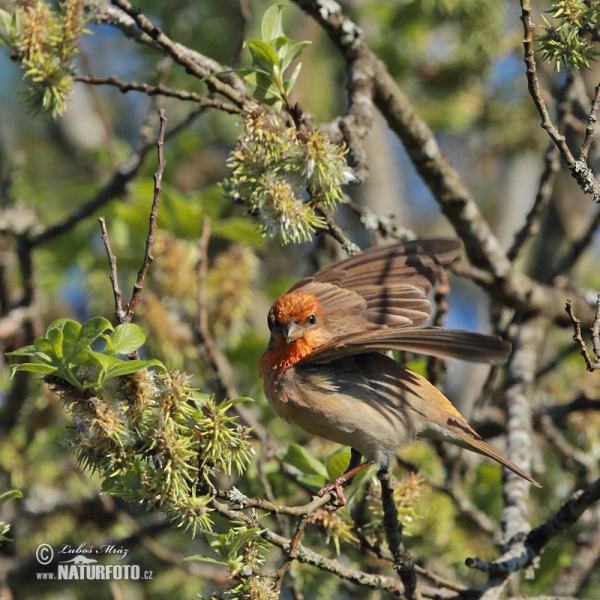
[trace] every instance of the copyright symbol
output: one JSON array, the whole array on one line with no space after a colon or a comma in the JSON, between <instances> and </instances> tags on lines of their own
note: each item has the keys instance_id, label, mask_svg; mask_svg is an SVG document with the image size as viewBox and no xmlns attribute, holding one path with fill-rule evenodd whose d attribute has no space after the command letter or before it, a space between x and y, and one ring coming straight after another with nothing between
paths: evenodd
<instances>
[{"instance_id":1,"label":"copyright symbol","mask_svg":"<svg viewBox=\"0 0 600 600\"><path fill-rule=\"evenodd\" d=\"M38 561L41 565L47 565L52 561L53 557L53 550L51 546L46 543L41 543L36 550L36 557Z\"/></svg>"}]
</instances>

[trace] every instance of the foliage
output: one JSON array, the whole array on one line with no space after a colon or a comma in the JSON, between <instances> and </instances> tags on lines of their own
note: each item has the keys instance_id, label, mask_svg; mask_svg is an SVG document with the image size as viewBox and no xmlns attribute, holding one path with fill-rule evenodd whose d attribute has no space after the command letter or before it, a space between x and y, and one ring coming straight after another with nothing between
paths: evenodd
<instances>
[{"instance_id":1,"label":"foliage","mask_svg":"<svg viewBox=\"0 0 600 600\"><path fill-rule=\"evenodd\" d=\"M460 212L460 235L467 235L475 205L505 246L529 210L547 142L524 79L521 24L513 2L493 0L367 0L342 6L343 13L359 24L365 42L405 96L410 120L385 126L381 117L386 100L360 85L372 76L331 44L329 31L291 6L284 9L268 0L234 3L181 1L176 6L152 0L137 4L157 28L145 34L117 3L20 1L0 16L0 36L12 59L1 64L3 116L0 146L0 342L15 364L0 376L0 486L22 490L24 502L5 504L0 529L6 554L6 586L23 599L64 595L103 599L107 594L273 600L280 595L310 598L378 598L386 593L361 583L395 577L386 546L376 465L362 471L344 491L349 504L335 511L313 510L302 533L303 550L282 580L276 576L299 518L273 511L306 504L321 487L347 470L351 450L311 437L274 416L262 393L255 366L268 341L265 314L274 298L299 279L341 257L328 235L333 213L344 234L362 246L388 242L409 226L419 235L451 235L452 213ZM496 560L503 501L499 466L422 442L400 450L401 462L414 466L406 474L397 468L395 497L407 547L432 575L474 588L482 586L482 575L464 568L467 556ZM582 362L567 348L571 337L552 316L532 381L536 477L543 478L544 490L529 497L531 527L540 524L598 473L600 418L596 409L553 418L578 395L598 398L597 377L582 378ZM536 237L501 277L481 265L473 273L485 294L451 276L450 317L453 326L486 330L483 294L491 299L494 326L506 336L521 328L529 298L495 294L513 274L527 281L538 262L547 277L561 252L577 246L589 222L588 205L568 177L558 181ZM598 2L533 3L550 13L536 47L542 92L553 121L566 111L560 131L576 151L597 77ZM154 571L154 580L93 585L18 580L42 542L57 546L74 543L121 543L133 552L127 560ZM147 148L155 106L164 106L169 120L164 177L153 258L133 324L112 326L113 302L105 253L94 216L105 216L122 283L135 281L147 232L155 162ZM556 584L583 565L577 562L600 527L598 513L589 510L580 522L548 545L531 582L512 577L513 595L558 595ZM473 419L495 446L504 433L506 378L497 377L481 392L479 374L451 364L438 383L462 410L476 397ZM435 144L399 145L413 126L426 137L421 118L435 131L440 147L457 170L423 182L416 174L436 159ZM78 56L82 72L145 82L151 92L138 96L108 82L85 89L67 112ZM549 306L566 286L599 287L597 257L592 248L547 296ZM346 204L343 186L350 181L362 147L371 175ZM25 73L26 105L35 112L64 116L49 125L22 112L12 87ZM446 199L449 177L477 201L440 208L431 197ZM591 568L571 597L596 598L600 593L599 570ZM170 89L184 95L191 91L218 107L210 110L161 94ZM206 86L234 82L240 103ZM211 74L195 80L182 59L190 59ZM174 42L173 53L160 44L160 30ZM569 78L553 75L542 60L569 74ZM348 570L358 574L358 586L345 580ZM425 376L431 366L423 358L418 371ZM234 115L217 108L234 102ZM201 564L182 567L181 556ZM249 408L238 395L257 399ZM198 331L202 310L208 329ZM59 225L43 242L36 237ZM120 185L137 160L135 174ZM580 87L563 88L566 78Z\"/></svg>"},{"instance_id":2,"label":"foliage","mask_svg":"<svg viewBox=\"0 0 600 600\"><path fill-rule=\"evenodd\" d=\"M344 202L344 197L341 186L355 179L344 158L345 150L333 144L319 130L306 132L293 127L285 127L279 117L266 113L248 116L245 121L246 132L238 140L236 149L231 153L228 163L232 170L231 176L223 183L223 189L233 200L243 202L248 212L259 219L263 233L271 237L279 236L284 244L309 240L314 231L325 227L325 220L317 214L317 210L333 210L337 202Z\"/></svg>"},{"instance_id":3,"label":"foliage","mask_svg":"<svg viewBox=\"0 0 600 600\"><path fill-rule=\"evenodd\" d=\"M64 113L68 98L72 92L74 69L74 60L77 54L80 37L87 32L85 28L84 4L83 0L62 0L54 12L45 0L34 0L18 4L13 15L0 9L0 43L8 47L16 60L20 62L29 83L25 96L26 105L33 113L43 110L56 118Z\"/></svg>"},{"instance_id":4,"label":"foliage","mask_svg":"<svg viewBox=\"0 0 600 600\"><path fill-rule=\"evenodd\" d=\"M282 22L282 5L274 5L265 11L261 25L261 39L244 42L252 57L252 66L238 69L244 75L244 79L249 85L251 92L256 99L267 105L272 106L278 113L284 106L291 113L293 109L289 96L301 69L301 63L297 64L288 80L283 79L284 74L291 64L311 42L305 41L295 43L284 34Z\"/></svg>"},{"instance_id":5,"label":"foliage","mask_svg":"<svg viewBox=\"0 0 600 600\"><path fill-rule=\"evenodd\" d=\"M13 364L12 373L25 371L44 374L43 379L61 398L73 421L72 435L69 444L83 468L101 474L103 491L133 502L145 502L148 508L161 508L178 525L195 533L197 528L210 531L212 524L209 514L211 477L218 468L230 476L234 467L239 475L243 471L253 452L246 429L235 424L236 418L225 414L233 405L246 399L229 400L217 405L212 397L189 388L187 375L175 371L167 372L158 360L119 360L114 354L132 354L143 345L145 338L139 326L129 323L117 326L109 336L105 332L114 328L104 317L94 317L82 325L70 319L59 319L50 325L45 336L36 339L34 344L10 353L11 358L32 357L39 362ZM100 338L107 344L103 353L91 350L91 345ZM162 371L155 375L146 369L157 365ZM116 385L110 385L110 379L116 379Z\"/></svg>"},{"instance_id":6,"label":"foliage","mask_svg":"<svg viewBox=\"0 0 600 600\"><path fill-rule=\"evenodd\" d=\"M600 2L596 1L588 2L582 2L578 0L562 0L553 3L549 11L557 24L553 25L544 18L544 27L545 33L537 37L539 48L542 52L542 60L553 62L556 70L560 71L561 65L565 67L569 66L575 69L590 68L590 61L594 61L597 55L595 38L600 32Z\"/></svg>"},{"instance_id":7,"label":"foliage","mask_svg":"<svg viewBox=\"0 0 600 600\"><path fill-rule=\"evenodd\" d=\"M83 326L71 319L63 318L56 320L49 326L45 336L38 337L33 344L7 354L10 358L25 357L34 358L37 362L18 363L11 366L12 373L24 371L57 377L67 382L74 388L81 391L92 390L96 391L105 387L109 379L128 375L150 366L165 367L156 359L144 361L137 360L125 361L116 357L117 354L130 354L135 352L144 344L146 337L139 326L129 323L113 328L109 321L102 317L96 317L87 321ZM99 338L105 342L104 352L93 351L91 347ZM113 330L113 334L104 334L108 330Z\"/></svg>"},{"instance_id":8,"label":"foliage","mask_svg":"<svg viewBox=\"0 0 600 600\"><path fill-rule=\"evenodd\" d=\"M17 490L12 490L0 494L0 507L6 502L14 498L22 498L22 493ZM1 521L0 522L0 543L5 542L12 541L6 535L10 529L10 525Z\"/></svg>"}]
</instances>

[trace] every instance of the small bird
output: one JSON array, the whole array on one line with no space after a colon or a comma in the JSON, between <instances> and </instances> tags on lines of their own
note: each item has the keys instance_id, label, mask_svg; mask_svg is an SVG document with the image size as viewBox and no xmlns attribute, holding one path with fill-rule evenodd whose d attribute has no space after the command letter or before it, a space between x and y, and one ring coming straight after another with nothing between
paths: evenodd
<instances>
[{"instance_id":1,"label":"small bird","mask_svg":"<svg viewBox=\"0 0 600 600\"><path fill-rule=\"evenodd\" d=\"M422 438L444 441L492 458L532 484L540 486L535 480L484 441L444 395L426 379L383 353L389 350L404 350L433 356L494 363L504 362L510 353L511 345L500 338L471 332L423 326L433 311L427 296L444 267L452 263L462 248L460 241L447 239L428 239L374 248L342 261L300 281L278 298L269 311L268 324L271 334L268 348L259 361L259 371L268 401L281 418L311 434L351 447L352 456L347 473L323 489L320 493L335 492L341 504L345 503L342 486L359 471L373 463L379 464L381 476L389 476L396 448ZM367 461L360 464L362 454Z\"/></svg>"}]
</instances>

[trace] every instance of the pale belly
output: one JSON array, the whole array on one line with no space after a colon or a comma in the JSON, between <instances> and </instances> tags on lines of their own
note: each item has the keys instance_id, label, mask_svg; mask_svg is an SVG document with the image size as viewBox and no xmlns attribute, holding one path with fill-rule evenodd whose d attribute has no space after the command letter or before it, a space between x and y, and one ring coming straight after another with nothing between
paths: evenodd
<instances>
[{"instance_id":1,"label":"pale belly","mask_svg":"<svg viewBox=\"0 0 600 600\"><path fill-rule=\"evenodd\" d=\"M266 390L268 401L281 418L311 434L355 449L368 459L387 466L397 446L407 443L404 427L398 416L382 410L368 394L363 398L331 390L315 390L311 385L303 385L301 378L292 374L293 382L286 381L285 373L280 383L271 390ZM292 389L293 393L285 391Z\"/></svg>"}]
</instances>

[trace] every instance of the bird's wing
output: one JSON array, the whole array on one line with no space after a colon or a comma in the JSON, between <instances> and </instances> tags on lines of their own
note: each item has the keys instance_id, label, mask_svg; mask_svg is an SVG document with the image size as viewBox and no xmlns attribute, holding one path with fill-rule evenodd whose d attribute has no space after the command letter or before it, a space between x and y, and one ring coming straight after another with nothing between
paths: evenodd
<instances>
[{"instance_id":1,"label":"bird's wing","mask_svg":"<svg viewBox=\"0 0 600 600\"><path fill-rule=\"evenodd\" d=\"M447 266L453 262L462 248L461 241L447 239L410 240L404 243L372 248L360 254L344 260L315 274L314 279L319 282L327 282L349 289L354 289L364 286L379 286L394 285L399 283L412 285L428 293L443 267Z\"/></svg>"},{"instance_id":2,"label":"bird's wing","mask_svg":"<svg viewBox=\"0 0 600 600\"><path fill-rule=\"evenodd\" d=\"M303 363L324 363L346 356L361 354L370 351L401 350L445 358L453 358L475 362L503 363L507 359L512 345L499 337L459 330L447 330L435 327L416 329L411 327L404 329L388 329L364 331L336 337L329 342L317 348L303 359Z\"/></svg>"},{"instance_id":3,"label":"bird's wing","mask_svg":"<svg viewBox=\"0 0 600 600\"><path fill-rule=\"evenodd\" d=\"M444 267L453 262L462 246L458 240L432 239L410 241L405 243L373 248L334 265L298 282L287 292L300 291L315 294L327 313L336 315L340 322L334 324L336 330L346 333L372 328L417 326L425 323L431 314L431 306L426 297ZM355 318L353 323L343 323L347 316L363 316L360 324ZM353 331L346 330L349 325L353 325Z\"/></svg>"},{"instance_id":4,"label":"bird's wing","mask_svg":"<svg viewBox=\"0 0 600 600\"><path fill-rule=\"evenodd\" d=\"M313 372L321 377L311 387L320 392L329 412L323 413L323 420L334 418L336 407L345 414L337 415L336 424L344 422L353 433L354 439L361 440L368 456L380 460L381 445L387 446L386 455L393 451L393 446L405 445L416 438L424 438L445 441L493 459L533 484L539 487L538 483L521 469L485 442L471 427L466 420L445 396L426 379L395 361L381 354L371 353L358 358L347 358L335 363L319 367L311 366L304 369L306 381L311 386ZM395 441L386 443L383 436L387 432L388 440L390 426L395 432ZM327 387L322 386L323 377L327 379ZM345 423L349 419L355 419L350 423ZM327 401L328 395L333 402Z\"/></svg>"}]
</instances>

